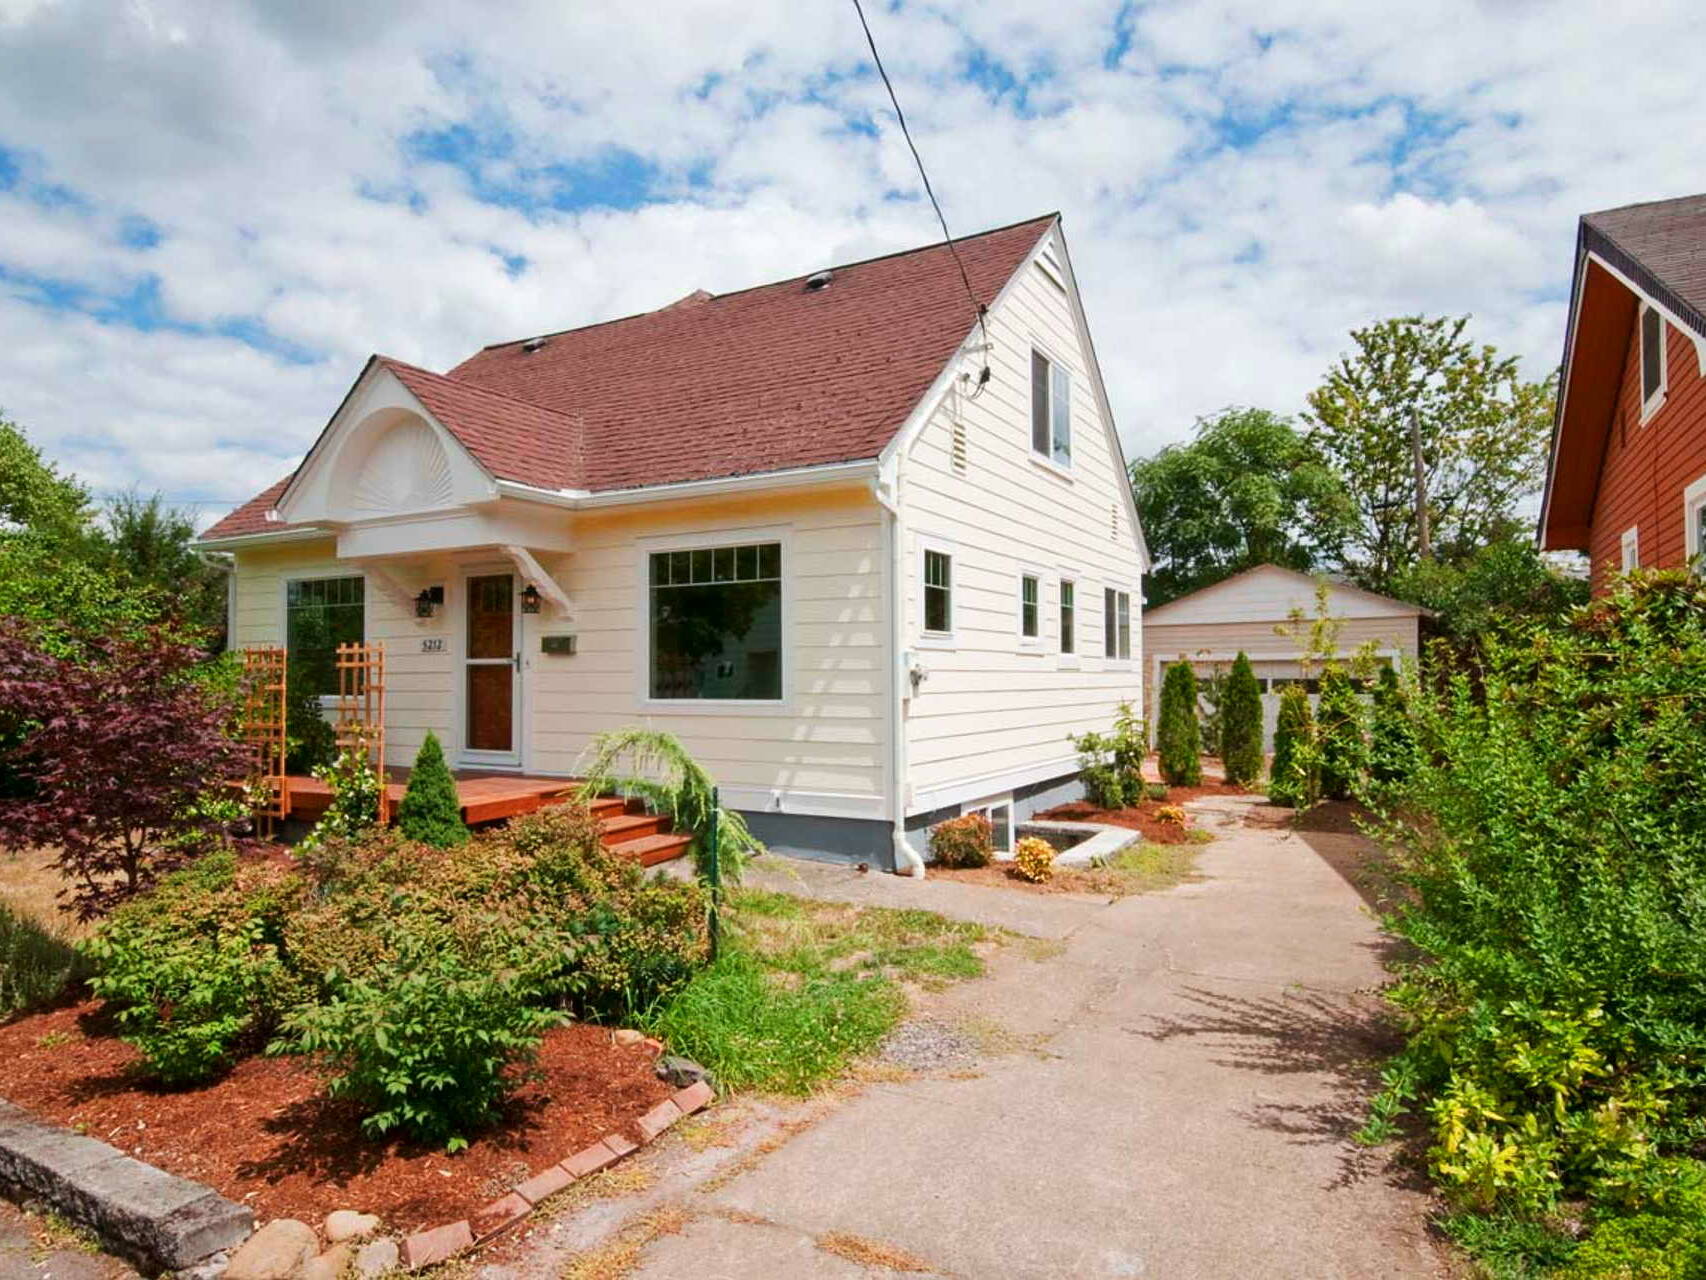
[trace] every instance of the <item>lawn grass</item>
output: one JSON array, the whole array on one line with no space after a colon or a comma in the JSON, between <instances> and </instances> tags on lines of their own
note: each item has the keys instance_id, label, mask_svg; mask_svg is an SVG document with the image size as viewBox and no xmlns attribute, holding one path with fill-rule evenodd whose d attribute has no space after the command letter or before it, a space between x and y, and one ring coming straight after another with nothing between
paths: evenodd
<instances>
[{"instance_id":1,"label":"lawn grass","mask_svg":"<svg viewBox=\"0 0 1706 1280\"><path fill-rule=\"evenodd\" d=\"M926 911L865 908L806 900L760 889L731 893L725 912L723 952L718 961L646 1016L645 1025L677 1051L709 1067L724 1088L805 1095L836 1077L858 1056L873 1049L907 1012L903 980L933 988L982 974L984 965L975 947L994 935L981 925L951 921Z\"/></svg>"}]
</instances>

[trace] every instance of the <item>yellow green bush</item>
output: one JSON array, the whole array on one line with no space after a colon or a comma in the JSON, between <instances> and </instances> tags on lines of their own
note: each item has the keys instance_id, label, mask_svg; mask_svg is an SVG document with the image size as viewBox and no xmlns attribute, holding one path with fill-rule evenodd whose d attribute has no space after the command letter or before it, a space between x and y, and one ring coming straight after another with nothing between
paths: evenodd
<instances>
[{"instance_id":1,"label":"yellow green bush","mask_svg":"<svg viewBox=\"0 0 1706 1280\"><path fill-rule=\"evenodd\" d=\"M1034 836L1020 838L1015 847L1014 868L1019 876L1034 883L1043 883L1052 879L1054 872L1054 860L1057 852L1047 841Z\"/></svg>"}]
</instances>

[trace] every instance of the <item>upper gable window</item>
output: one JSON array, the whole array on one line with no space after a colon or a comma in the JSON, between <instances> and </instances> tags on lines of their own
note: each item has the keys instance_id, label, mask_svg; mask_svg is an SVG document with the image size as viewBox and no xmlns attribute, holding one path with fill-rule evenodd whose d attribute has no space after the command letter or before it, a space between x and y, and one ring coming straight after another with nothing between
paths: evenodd
<instances>
[{"instance_id":1,"label":"upper gable window","mask_svg":"<svg viewBox=\"0 0 1706 1280\"><path fill-rule=\"evenodd\" d=\"M1032 348L1032 392L1031 419L1033 452L1062 466L1071 466L1071 380L1069 372L1041 352Z\"/></svg>"},{"instance_id":2,"label":"upper gable window","mask_svg":"<svg viewBox=\"0 0 1706 1280\"><path fill-rule=\"evenodd\" d=\"M1665 324L1663 316L1651 306L1643 304L1640 315L1642 413L1643 421L1653 413L1663 401L1667 386L1665 362Z\"/></svg>"},{"instance_id":3,"label":"upper gable window","mask_svg":"<svg viewBox=\"0 0 1706 1280\"><path fill-rule=\"evenodd\" d=\"M1623 532L1620 538L1620 567L1622 572L1628 573L1640 567L1640 559L1638 527L1633 526Z\"/></svg>"}]
</instances>

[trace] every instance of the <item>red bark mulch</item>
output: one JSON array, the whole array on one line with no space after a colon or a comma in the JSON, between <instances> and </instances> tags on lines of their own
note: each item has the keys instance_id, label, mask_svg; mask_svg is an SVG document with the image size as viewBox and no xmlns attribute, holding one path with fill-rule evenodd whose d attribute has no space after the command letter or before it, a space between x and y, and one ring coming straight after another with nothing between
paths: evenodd
<instances>
[{"instance_id":1,"label":"red bark mulch","mask_svg":"<svg viewBox=\"0 0 1706 1280\"><path fill-rule=\"evenodd\" d=\"M301 1058L249 1057L222 1080L194 1089L167 1090L135 1076L136 1051L112 1036L95 1001L33 1015L0 1028L3 1096L43 1119L74 1128L172 1173L210 1185L230 1199L250 1204L260 1220L291 1216L315 1225L338 1207L379 1214L390 1231L406 1232L462 1218L508 1191L518 1181L617 1130L630 1130L634 1120L673 1092L654 1076L655 1052L645 1044L619 1048L603 1028L581 1023L547 1033L539 1057L540 1080L527 1082L512 1096L503 1124L481 1134L459 1155L365 1135L351 1103L326 1099L317 1078Z\"/></svg>"},{"instance_id":2,"label":"red bark mulch","mask_svg":"<svg viewBox=\"0 0 1706 1280\"><path fill-rule=\"evenodd\" d=\"M1143 805L1116 810L1102 809L1083 801L1060 805L1035 815L1038 819L1098 823L1120 826L1140 831L1146 840L1164 844L1183 843L1190 826L1160 821L1155 814L1164 805L1177 805L1206 796L1252 794L1244 787L1213 781L1194 787L1169 787L1169 798L1163 802L1146 801Z\"/></svg>"}]
</instances>

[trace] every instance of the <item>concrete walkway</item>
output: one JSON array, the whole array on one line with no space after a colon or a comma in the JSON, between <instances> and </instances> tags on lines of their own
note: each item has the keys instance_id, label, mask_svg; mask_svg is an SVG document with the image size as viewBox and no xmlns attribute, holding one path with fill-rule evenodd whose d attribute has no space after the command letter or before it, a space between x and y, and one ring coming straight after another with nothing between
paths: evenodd
<instances>
[{"instance_id":1,"label":"concrete walkway","mask_svg":"<svg viewBox=\"0 0 1706 1280\"><path fill-rule=\"evenodd\" d=\"M735 1176L669 1194L684 1215L645 1244L633 1275L651 1280L737 1280L765 1276L848 1278L899 1274L909 1264L964 1278L1099 1277L1366 1280L1446 1274L1424 1230L1427 1196L1348 1138L1361 1121L1371 1062L1384 1048L1369 990L1382 980L1383 937L1341 869L1355 866L1359 838L1246 829L1242 802L1215 798L1196 807L1221 837L1202 851L1198 882L1109 904L798 866L797 892L967 915L992 894L987 920L1061 940L1058 953L1041 961L1004 949L986 979L948 989L919 1012L936 1026L973 1028L981 1056L972 1068L868 1084L844 1104L823 1106L775 1149L746 1161ZM769 883L786 869L779 865L754 878Z\"/></svg>"}]
</instances>

